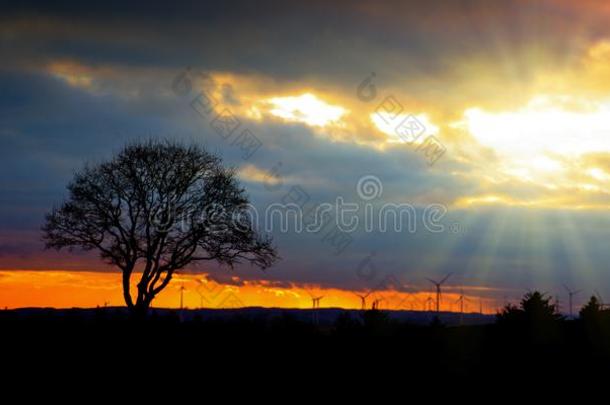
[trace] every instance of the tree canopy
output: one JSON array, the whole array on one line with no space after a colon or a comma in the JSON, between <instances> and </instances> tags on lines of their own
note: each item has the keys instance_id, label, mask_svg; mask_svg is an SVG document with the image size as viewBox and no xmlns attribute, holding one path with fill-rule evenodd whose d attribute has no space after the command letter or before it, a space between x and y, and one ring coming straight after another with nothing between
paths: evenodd
<instances>
[{"instance_id":1,"label":"tree canopy","mask_svg":"<svg viewBox=\"0 0 610 405\"><path fill-rule=\"evenodd\" d=\"M253 225L248 197L236 178L234 170L223 166L220 158L197 146L186 146L165 141L149 141L129 144L109 161L94 165L88 165L76 174L68 187L68 199L48 214L42 229L47 248L97 250L104 261L119 268L123 275L123 293L127 307L145 311L159 292L168 285L176 271L198 262L213 261L230 267L244 261L261 268L267 268L277 260L278 256L270 238L259 234ZM135 301L130 292L131 276L136 273L140 274Z\"/></svg>"}]
</instances>

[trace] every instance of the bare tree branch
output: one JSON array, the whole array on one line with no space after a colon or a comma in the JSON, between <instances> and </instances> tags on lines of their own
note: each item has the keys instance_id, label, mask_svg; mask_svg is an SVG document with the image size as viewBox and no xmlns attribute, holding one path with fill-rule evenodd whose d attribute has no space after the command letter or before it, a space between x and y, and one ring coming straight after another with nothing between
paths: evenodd
<instances>
[{"instance_id":1,"label":"bare tree branch","mask_svg":"<svg viewBox=\"0 0 610 405\"><path fill-rule=\"evenodd\" d=\"M168 142L152 142L129 144L113 159L95 166L88 166L76 174L72 182L68 185L69 198L60 206L51 210L42 229L47 248L97 250L104 261L120 268L123 273L123 291L127 307L144 312L157 294L167 286L175 272L198 261L214 261L231 267L240 262L248 262L263 269L270 266L279 258L270 238L258 234L245 215L248 202L244 189L238 184L234 171L223 167L219 158L198 147L188 147ZM130 281L133 273L141 273L135 303L131 297Z\"/></svg>"}]
</instances>

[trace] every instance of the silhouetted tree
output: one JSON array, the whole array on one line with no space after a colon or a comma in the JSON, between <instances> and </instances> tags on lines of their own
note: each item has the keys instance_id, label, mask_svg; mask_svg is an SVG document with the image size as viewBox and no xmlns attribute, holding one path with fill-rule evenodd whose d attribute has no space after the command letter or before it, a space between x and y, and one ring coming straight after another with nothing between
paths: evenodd
<instances>
[{"instance_id":1,"label":"silhouetted tree","mask_svg":"<svg viewBox=\"0 0 610 405\"><path fill-rule=\"evenodd\" d=\"M586 334L591 343L598 349L604 349L605 353L610 353L610 311L603 308L603 306L597 297L591 296L589 302L580 310L579 314Z\"/></svg>"},{"instance_id":2,"label":"silhouetted tree","mask_svg":"<svg viewBox=\"0 0 610 405\"><path fill-rule=\"evenodd\" d=\"M534 341L546 341L551 340L557 337L558 329L558 322L564 318L559 314L555 305L550 303L551 299L546 297L542 292L535 291L525 294L520 303L519 307L510 304L504 307L497 317L499 326L517 331L527 331L527 335Z\"/></svg>"},{"instance_id":3,"label":"silhouetted tree","mask_svg":"<svg viewBox=\"0 0 610 405\"><path fill-rule=\"evenodd\" d=\"M128 307L137 313L144 314L156 295L167 286L176 271L196 262L214 261L231 267L243 260L262 268L270 266L278 257L269 238L260 236L252 226L247 196L236 180L234 171L223 167L219 158L196 146L187 147L171 142L150 141L128 145L111 160L94 166L87 166L77 174L68 186L69 197L63 204L50 212L42 229L47 249L77 248L100 251L101 259L121 269L124 299ZM130 282L133 273L140 274L135 300L131 297Z\"/></svg>"},{"instance_id":4,"label":"silhouetted tree","mask_svg":"<svg viewBox=\"0 0 610 405\"><path fill-rule=\"evenodd\" d=\"M524 321L530 323L552 321L560 320L563 317L557 311L556 306L550 302L550 298L545 297L545 294L536 291L532 292L528 292L522 299L519 307L509 304L503 308L501 312L497 315L500 322L513 320L520 321Z\"/></svg>"},{"instance_id":5,"label":"silhouetted tree","mask_svg":"<svg viewBox=\"0 0 610 405\"><path fill-rule=\"evenodd\" d=\"M590 300L586 305L582 307L579 313L580 318L584 320L592 320L596 321L600 318L601 310L602 309L599 301L596 296L591 296Z\"/></svg>"},{"instance_id":6,"label":"silhouetted tree","mask_svg":"<svg viewBox=\"0 0 610 405\"><path fill-rule=\"evenodd\" d=\"M497 315L497 320L501 323L512 322L516 322L522 320L523 316L523 312L521 308L515 305L508 303L503 307Z\"/></svg>"},{"instance_id":7,"label":"silhouetted tree","mask_svg":"<svg viewBox=\"0 0 610 405\"><path fill-rule=\"evenodd\" d=\"M521 307L528 318L534 321L555 321L563 318L559 313L556 305L550 303L551 297L547 298L544 294L537 291L525 294L525 295L521 301Z\"/></svg>"}]
</instances>

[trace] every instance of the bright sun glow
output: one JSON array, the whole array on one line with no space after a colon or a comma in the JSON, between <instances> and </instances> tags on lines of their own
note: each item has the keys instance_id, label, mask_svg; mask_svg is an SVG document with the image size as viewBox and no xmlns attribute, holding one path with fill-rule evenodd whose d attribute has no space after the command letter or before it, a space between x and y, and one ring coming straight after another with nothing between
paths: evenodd
<instances>
[{"instance_id":1,"label":"bright sun glow","mask_svg":"<svg viewBox=\"0 0 610 405\"><path fill-rule=\"evenodd\" d=\"M548 98L538 98L530 102L525 108L515 111L494 113L484 111L478 108L469 109L465 112L466 124L470 132L481 144L493 148L499 153L517 156L537 156L547 152L570 156L597 151L610 151L610 103L599 104L592 109L573 111L554 105Z\"/></svg>"},{"instance_id":2,"label":"bright sun glow","mask_svg":"<svg viewBox=\"0 0 610 405\"><path fill-rule=\"evenodd\" d=\"M323 127L334 123L338 123L341 117L348 111L341 107L331 105L319 99L313 94L307 93L299 96L277 97L267 100L274 107L269 111L273 115L282 118L288 121L301 122L311 126L316 126Z\"/></svg>"},{"instance_id":3,"label":"bright sun glow","mask_svg":"<svg viewBox=\"0 0 610 405\"><path fill-rule=\"evenodd\" d=\"M542 96L534 99L525 107L515 111L495 112L488 112L478 108L468 109L465 113L465 127L482 145L492 149L503 159L507 172L523 176L556 173L563 169L562 158L570 159L586 153L610 151L610 102L602 103L593 106L589 103L580 103L576 100L556 99ZM600 172L592 172L593 176L599 177Z\"/></svg>"},{"instance_id":4,"label":"bright sun glow","mask_svg":"<svg viewBox=\"0 0 610 405\"><path fill-rule=\"evenodd\" d=\"M421 143L426 135L437 135L440 129L432 123L426 114L407 114L409 113L400 114L393 118L389 114L376 112L370 115L370 119L377 128L379 130L388 136L388 142L394 143L410 141L412 138L414 143Z\"/></svg>"}]
</instances>

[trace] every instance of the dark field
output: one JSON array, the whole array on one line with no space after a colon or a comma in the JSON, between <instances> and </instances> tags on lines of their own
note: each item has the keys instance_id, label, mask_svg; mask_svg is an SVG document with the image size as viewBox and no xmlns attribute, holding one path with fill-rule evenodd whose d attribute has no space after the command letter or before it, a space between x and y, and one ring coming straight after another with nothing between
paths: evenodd
<instances>
[{"instance_id":1,"label":"dark field","mask_svg":"<svg viewBox=\"0 0 610 405\"><path fill-rule=\"evenodd\" d=\"M496 381L503 378L550 380L602 379L610 375L610 321L605 315L595 320L563 320L528 323L522 320L504 320L496 322L494 317L485 318L488 323L449 326L435 319L427 323L402 320L390 311L344 311L336 309L322 310L317 321L312 316L312 311L251 308L231 310L202 311L156 310L146 319L134 319L124 310L117 307L84 310L25 309L0 312L3 347L10 347L39 361L46 359L60 362L81 361L86 358L92 364L132 361L141 357L150 361L157 358L223 369L227 372L251 371L258 363L273 367L274 372L295 372L314 365L320 368L320 373L379 373L402 377L429 378L477 377L480 381Z\"/></svg>"}]
</instances>

